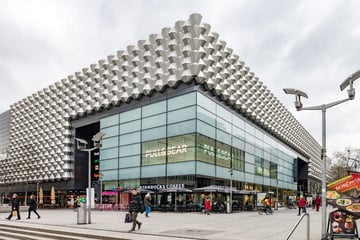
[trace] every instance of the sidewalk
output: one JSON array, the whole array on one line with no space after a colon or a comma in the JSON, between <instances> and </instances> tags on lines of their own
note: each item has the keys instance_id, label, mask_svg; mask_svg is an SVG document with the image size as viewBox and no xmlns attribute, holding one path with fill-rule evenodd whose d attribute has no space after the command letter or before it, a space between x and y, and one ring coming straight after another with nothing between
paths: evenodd
<instances>
[{"instance_id":1,"label":"sidewalk","mask_svg":"<svg viewBox=\"0 0 360 240\"><path fill-rule=\"evenodd\" d=\"M141 229L131 233L127 232L132 226L124 223L125 212L103 211L91 211L91 224L77 224L77 213L70 209L39 209L38 211L42 219L38 219L32 212L32 218L26 221L27 213L21 211L21 216L22 220L18 221L14 220L9 221L4 219L8 213L0 213L1 224L10 224L14 225L38 227L55 230L59 229L63 230L68 229L73 232L76 228L76 232L93 233L104 236L119 237L130 239L201 239L217 240L220 239L224 240L243 239L260 240L264 239L269 240L277 240L284 239L299 218L297 210L281 209L275 210L273 215L258 215L257 211L226 214L213 214L207 215L200 213L189 213L151 212L150 217L146 218L143 214L139 215L139 219L142 223ZM321 212L316 212L312 209L307 209L310 214L310 239L315 240L321 240ZM306 216L292 236L290 240L302 240L306 239ZM333 210L328 208L328 212Z\"/></svg>"}]
</instances>

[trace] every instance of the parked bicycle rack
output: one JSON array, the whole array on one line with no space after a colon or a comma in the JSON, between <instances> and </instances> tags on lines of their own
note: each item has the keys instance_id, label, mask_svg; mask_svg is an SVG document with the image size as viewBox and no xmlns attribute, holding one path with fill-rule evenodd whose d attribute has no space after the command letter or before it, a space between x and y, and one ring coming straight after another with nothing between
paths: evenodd
<instances>
[{"instance_id":1,"label":"parked bicycle rack","mask_svg":"<svg viewBox=\"0 0 360 240\"><path fill-rule=\"evenodd\" d=\"M302 214L300 218L298 220L294 226L288 234L284 240L289 240L289 239L300 223L305 216L307 216L307 233L306 240L310 240L310 217L309 213L305 213L303 214Z\"/></svg>"}]
</instances>

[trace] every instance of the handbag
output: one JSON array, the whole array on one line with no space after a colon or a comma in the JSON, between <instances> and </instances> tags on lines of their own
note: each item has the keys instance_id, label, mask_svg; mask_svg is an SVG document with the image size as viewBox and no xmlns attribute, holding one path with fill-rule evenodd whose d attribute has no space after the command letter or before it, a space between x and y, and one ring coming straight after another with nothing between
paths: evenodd
<instances>
[{"instance_id":1,"label":"handbag","mask_svg":"<svg viewBox=\"0 0 360 240\"><path fill-rule=\"evenodd\" d=\"M132 218L130 213L126 213L125 216L125 221L123 222L127 223L131 223L132 222Z\"/></svg>"},{"instance_id":2,"label":"handbag","mask_svg":"<svg viewBox=\"0 0 360 240\"><path fill-rule=\"evenodd\" d=\"M17 217L17 211L15 210L12 211L12 216L15 217Z\"/></svg>"}]
</instances>

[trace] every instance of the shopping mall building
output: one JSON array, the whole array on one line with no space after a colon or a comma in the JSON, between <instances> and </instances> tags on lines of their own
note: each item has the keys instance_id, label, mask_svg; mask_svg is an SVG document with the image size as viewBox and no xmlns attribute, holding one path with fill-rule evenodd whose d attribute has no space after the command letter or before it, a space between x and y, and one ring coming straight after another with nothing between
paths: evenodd
<instances>
[{"instance_id":1,"label":"shopping mall building","mask_svg":"<svg viewBox=\"0 0 360 240\"><path fill-rule=\"evenodd\" d=\"M40 188L44 190L44 203L49 203L50 187L56 188L56 203L63 207L69 195L83 194L88 184L89 166L91 171L91 183L95 189L95 198L99 199L101 190L107 202L123 202L126 194L119 191L135 186L154 191L171 186L180 186L190 189L211 185L229 186L230 182L236 189L264 192L278 192L280 201L291 195L298 195L302 191L306 196L321 192L320 146L306 130L226 44L217 33L210 31L210 25L202 22L199 14L192 14L187 21L178 21L172 28L163 28L159 34L151 34L147 40L139 40L137 44L97 62L11 105L9 110L0 115L0 196L15 192L23 196L30 193L37 194ZM88 163L88 152L78 150L75 138L87 140L87 149L93 148L92 139L97 132L103 132L102 147L90 152L91 167Z\"/></svg>"}]
</instances>

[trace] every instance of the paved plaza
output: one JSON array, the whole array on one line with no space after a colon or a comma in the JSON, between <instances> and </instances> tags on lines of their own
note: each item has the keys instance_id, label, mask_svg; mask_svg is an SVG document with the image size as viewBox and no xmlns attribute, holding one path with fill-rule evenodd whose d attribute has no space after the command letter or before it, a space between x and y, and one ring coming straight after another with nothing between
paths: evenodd
<instances>
[{"instance_id":1,"label":"paved plaza","mask_svg":"<svg viewBox=\"0 0 360 240\"><path fill-rule=\"evenodd\" d=\"M91 216L92 224L77 224L77 213L70 209L38 209L42 219L39 219L33 214L31 219L26 220L27 212L22 212L20 222L13 219L10 221L4 219L9 213L1 213L1 224L15 225L65 231L70 231L80 233L85 233L109 237L127 239L204 239L215 240L250 239L259 240L263 239L270 240L277 240L284 239L299 218L297 209L283 209L275 210L273 215L259 215L256 211L227 214L215 214L206 215L198 212L188 213L152 212L147 219L144 214L139 215L139 220L143 223L141 229L131 233L127 232L132 226L124 223L125 212L113 211L92 211ZM310 216L310 239L315 240L321 239L321 213L317 212L313 209L307 209ZM303 219L298 228L290 239L295 240L302 240L306 239L306 218ZM329 207L328 211L334 210Z\"/></svg>"}]
</instances>

